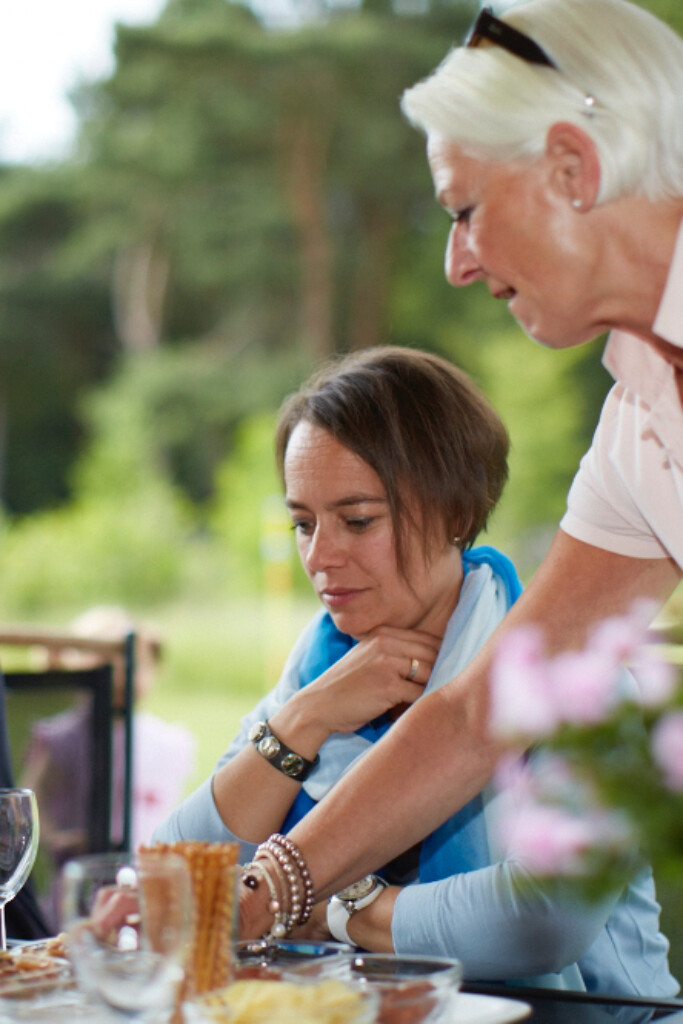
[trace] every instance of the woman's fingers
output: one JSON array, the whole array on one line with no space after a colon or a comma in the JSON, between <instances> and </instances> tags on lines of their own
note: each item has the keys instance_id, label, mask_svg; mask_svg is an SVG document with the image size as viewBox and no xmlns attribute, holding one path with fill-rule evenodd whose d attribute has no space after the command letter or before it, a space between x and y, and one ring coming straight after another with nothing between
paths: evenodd
<instances>
[{"instance_id":1,"label":"woman's fingers","mask_svg":"<svg viewBox=\"0 0 683 1024\"><path fill-rule=\"evenodd\" d=\"M305 750L314 739L316 751L327 736L334 732L352 732L399 705L403 710L421 695L430 677L439 649L439 639L423 631L380 627L360 640L349 652L276 713L273 729L294 749Z\"/></svg>"}]
</instances>

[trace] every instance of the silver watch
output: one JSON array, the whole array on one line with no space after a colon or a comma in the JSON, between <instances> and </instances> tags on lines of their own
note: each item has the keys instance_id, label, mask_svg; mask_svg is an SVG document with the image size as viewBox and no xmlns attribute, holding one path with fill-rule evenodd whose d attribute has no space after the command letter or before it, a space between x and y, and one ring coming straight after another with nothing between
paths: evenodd
<instances>
[{"instance_id":1,"label":"silver watch","mask_svg":"<svg viewBox=\"0 0 683 1024\"><path fill-rule=\"evenodd\" d=\"M347 927L349 919L358 911L368 906L376 900L388 884L385 880L376 875L369 875L353 883L331 897L328 902L326 916L328 930L335 940L355 945L348 935Z\"/></svg>"}]
</instances>

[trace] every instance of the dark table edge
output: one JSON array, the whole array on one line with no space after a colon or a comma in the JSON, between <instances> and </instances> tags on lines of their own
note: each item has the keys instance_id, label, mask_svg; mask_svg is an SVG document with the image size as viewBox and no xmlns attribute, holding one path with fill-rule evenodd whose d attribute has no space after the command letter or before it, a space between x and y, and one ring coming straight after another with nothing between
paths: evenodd
<instances>
[{"instance_id":1,"label":"dark table edge","mask_svg":"<svg viewBox=\"0 0 683 1024\"><path fill-rule=\"evenodd\" d=\"M671 1010L683 1010L683 998L660 998L632 996L617 996L613 994L523 986L466 982L462 987L462 991L476 994L495 995L500 997L524 1000L551 1000L558 1002L590 1003L594 1005L629 1006L639 1006Z\"/></svg>"}]
</instances>

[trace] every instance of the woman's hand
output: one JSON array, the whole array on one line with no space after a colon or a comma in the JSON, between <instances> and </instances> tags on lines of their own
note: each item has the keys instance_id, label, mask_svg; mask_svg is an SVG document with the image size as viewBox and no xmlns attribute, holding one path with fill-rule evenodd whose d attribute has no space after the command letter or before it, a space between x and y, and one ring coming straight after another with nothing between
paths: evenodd
<instances>
[{"instance_id":1,"label":"woman's hand","mask_svg":"<svg viewBox=\"0 0 683 1024\"><path fill-rule=\"evenodd\" d=\"M334 732L350 733L387 711L400 710L417 700L428 680L440 646L441 639L423 631L398 629L384 626L365 636L345 656L313 682L295 694L269 718L272 730L283 743L307 759L314 760L324 741ZM273 832L278 831L299 789L298 782L277 771L249 745L213 776L212 789L216 807L226 825L234 835L253 842L262 842ZM416 661L414 679L407 679ZM250 925L246 938L253 934Z\"/></svg>"},{"instance_id":2,"label":"woman's hand","mask_svg":"<svg viewBox=\"0 0 683 1024\"><path fill-rule=\"evenodd\" d=\"M268 909L270 897L267 888L263 885L254 890L241 883L239 890L239 905L238 909L239 937L242 941L261 938L268 932L273 922L273 915Z\"/></svg>"},{"instance_id":3,"label":"woman's hand","mask_svg":"<svg viewBox=\"0 0 683 1024\"><path fill-rule=\"evenodd\" d=\"M441 639L423 631L402 629L382 626L365 636L342 658L317 679L293 696L271 719L273 730L289 745L307 757L314 757L322 743L334 732L351 733L391 709L412 704L421 694L429 678L441 644Z\"/></svg>"},{"instance_id":4,"label":"woman's hand","mask_svg":"<svg viewBox=\"0 0 683 1024\"><path fill-rule=\"evenodd\" d=\"M314 906L311 916L306 924L297 928L292 932L291 937L295 939L306 940L314 942L320 942L331 941L332 937L327 926L327 901L321 901Z\"/></svg>"}]
</instances>

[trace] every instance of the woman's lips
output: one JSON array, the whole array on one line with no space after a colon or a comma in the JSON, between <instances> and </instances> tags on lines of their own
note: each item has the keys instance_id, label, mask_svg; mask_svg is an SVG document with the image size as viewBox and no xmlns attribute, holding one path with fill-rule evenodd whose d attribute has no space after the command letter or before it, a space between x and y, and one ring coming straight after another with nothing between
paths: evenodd
<instances>
[{"instance_id":1,"label":"woman's lips","mask_svg":"<svg viewBox=\"0 0 683 1024\"><path fill-rule=\"evenodd\" d=\"M364 591L357 589L343 589L339 588L334 590L323 590L320 595L321 599L328 607L335 608L339 608L343 607Z\"/></svg>"}]
</instances>

